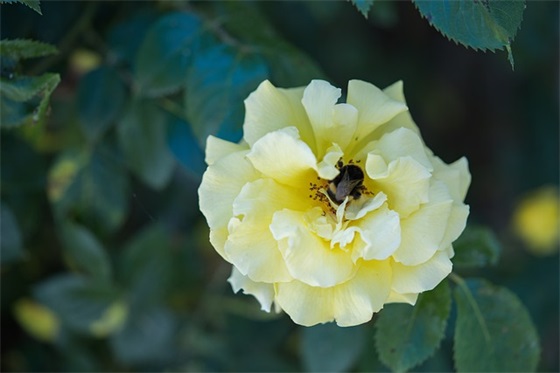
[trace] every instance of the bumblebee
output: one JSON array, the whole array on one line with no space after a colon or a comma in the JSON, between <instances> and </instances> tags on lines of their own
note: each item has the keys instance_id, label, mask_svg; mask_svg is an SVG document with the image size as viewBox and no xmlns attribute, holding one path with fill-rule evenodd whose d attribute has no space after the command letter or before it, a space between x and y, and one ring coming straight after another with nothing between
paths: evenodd
<instances>
[{"instance_id":1,"label":"bumblebee","mask_svg":"<svg viewBox=\"0 0 560 373\"><path fill-rule=\"evenodd\" d=\"M334 179L329 181L328 185L327 194L334 203L341 204L347 196L351 196L354 200L361 196L363 188L362 184L364 180L364 174L362 170L359 166L352 164L342 166L342 162L339 162L340 172Z\"/></svg>"}]
</instances>

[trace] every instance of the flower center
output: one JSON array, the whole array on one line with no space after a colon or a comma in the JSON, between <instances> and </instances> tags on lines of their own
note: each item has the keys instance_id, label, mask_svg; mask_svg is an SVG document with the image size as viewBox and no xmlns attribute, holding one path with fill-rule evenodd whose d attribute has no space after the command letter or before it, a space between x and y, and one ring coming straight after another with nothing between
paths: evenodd
<instances>
[{"instance_id":1,"label":"flower center","mask_svg":"<svg viewBox=\"0 0 560 373\"><path fill-rule=\"evenodd\" d=\"M351 160L345 165L341 158L335 166L339 169L339 173L333 180L325 180L317 177L318 182L309 182L309 190L311 193L309 196L312 200L317 201L324 205L323 210L331 213L335 215L340 205L347 199L349 205L351 201L359 199L363 195L374 195L363 185L364 177L364 173L362 169L359 165L359 160L355 162Z\"/></svg>"}]
</instances>

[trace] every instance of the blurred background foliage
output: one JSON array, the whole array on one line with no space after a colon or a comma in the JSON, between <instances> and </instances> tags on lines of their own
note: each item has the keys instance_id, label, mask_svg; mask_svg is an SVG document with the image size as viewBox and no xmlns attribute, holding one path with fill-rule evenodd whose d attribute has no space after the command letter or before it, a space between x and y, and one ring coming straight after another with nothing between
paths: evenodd
<instances>
[{"instance_id":1,"label":"blurred background foliage","mask_svg":"<svg viewBox=\"0 0 560 373\"><path fill-rule=\"evenodd\" d=\"M15 111L27 123L9 129L4 103L1 138L1 369L9 371L386 371L373 350L373 322L354 328L319 327L305 328L294 325L287 316L262 313L252 297L232 294L227 279L230 269L209 245L207 225L198 210L197 189L204 168L204 143L209 133L234 141L240 140L244 98L265 78L282 87L304 85L314 78L324 78L344 89L349 79L359 78L384 87L402 78L409 108L430 148L448 163L464 155L469 159L473 181L466 201L471 207L470 222L489 226L496 232L503 249L497 265L481 270L463 270L462 274L481 276L513 290L527 307L540 335L542 351L539 371L559 371L559 325L558 188L559 173L558 77L558 2L529 2L522 26L512 47L516 63L513 73L503 52L481 54L450 42L427 24L410 2L375 1L367 20L348 2L196 2L159 0L152 2L42 2L42 16L20 4L1 4L1 39L28 38L55 45L60 53L10 63L2 56L2 77L59 73L61 82L51 96L47 119L35 122L32 114L39 101ZM415 371L452 371L452 339L448 335L440 350Z\"/></svg>"}]
</instances>

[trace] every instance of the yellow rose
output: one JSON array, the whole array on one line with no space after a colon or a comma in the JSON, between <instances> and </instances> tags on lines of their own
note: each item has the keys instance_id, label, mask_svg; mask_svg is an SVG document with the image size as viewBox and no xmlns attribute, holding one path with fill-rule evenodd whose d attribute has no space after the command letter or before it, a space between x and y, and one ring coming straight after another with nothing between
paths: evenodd
<instances>
[{"instance_id":1,"label":"yellow rose","mask_svg":"<svg viewBox=\"0 0 560 373\"><path fill-rule=\"evenodd\" d=\"M230 282L235 292L241 290L256 297L264 310L283 310L298 324L309 326L334 320L340 326L352 326L366 322L387 303L398 302L415 303L419 293L432 289L448 275L452 268L453 242L464 229L469 209L463 202L470 182L470 175L465 157L448 166L424 145L417 127L408 113L400 81L383 90L357 79L348 82L347 103L337 103L342 91L325 81L314 80L307 87L280 89L265 80L245 101L244 139L237 145L211 136L207 139L206 160L208 166L199 189L200 207L210 226L210 241L218 253L233 266Z\"/></svg>"}]
</instances>

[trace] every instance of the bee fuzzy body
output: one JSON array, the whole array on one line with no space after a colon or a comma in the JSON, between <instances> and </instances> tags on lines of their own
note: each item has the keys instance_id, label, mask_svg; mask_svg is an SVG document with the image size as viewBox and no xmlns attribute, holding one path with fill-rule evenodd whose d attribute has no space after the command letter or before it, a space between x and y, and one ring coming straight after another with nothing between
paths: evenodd
<instances>
[{"instance_id":1,"label":"bee fuzzy body","mask_svg":"<svg viewBox=\"0 0 560 373\"><path fill-rule=\"evenodd\" d=\"M353 164L343 165L339 161L340 173L333 180L329 181L328 186L327 193L330 199L336 204L340 204L344 201L346 197L351 197L355 200L361 196L363 187L364 175L362 169L358 166Z\"/></svg>"}]
</instances>

